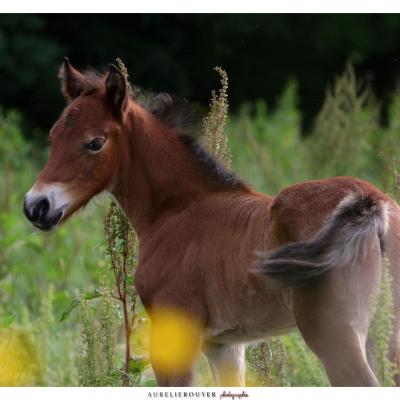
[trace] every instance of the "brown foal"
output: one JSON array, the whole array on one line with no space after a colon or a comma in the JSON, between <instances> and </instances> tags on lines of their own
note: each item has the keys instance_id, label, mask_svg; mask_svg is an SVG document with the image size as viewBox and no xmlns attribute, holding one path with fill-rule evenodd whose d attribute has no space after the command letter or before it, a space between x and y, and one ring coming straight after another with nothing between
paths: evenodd
<instances>
[{"instance_id":1,"label":"brown foal","mask_svg":"<svg viewBox=\"0 0 400 400\"><path fill-rule=\"evenodd\" d=\"M217 385L244 385L244 343L298 328L308 345L322 362L332 385L373 386L379 384L366 358L366 340L373 310L372 303L379 289L383 251L387 254L393 279L395 315L391 352L392 361L399 362L400 305L400 212L397 203L369 183L351 177L340 177L296 184L271 197L254 191L232 173L226 170L203 149L194 133L187 130L185 105L178 107L170 96L164 94L156 97L150 106L144 106L130 91L123 75L113 65L105 75L77 71L66 59L60 71L62 86L69 103L51 131L51 154L49 162L26 197L24 207L25 214L35 226L47 231L54 229L97 194L106 190L116 198L139 236L139 263L134 283L149 314L156 306L169 306L186 313L202 325L197 345L206 353ZM178 374L160 370L153 365L159 385L188 386L192 381L192 364ZM229 365L229 378L223 370Z\"/></svg>"}]
</instances>

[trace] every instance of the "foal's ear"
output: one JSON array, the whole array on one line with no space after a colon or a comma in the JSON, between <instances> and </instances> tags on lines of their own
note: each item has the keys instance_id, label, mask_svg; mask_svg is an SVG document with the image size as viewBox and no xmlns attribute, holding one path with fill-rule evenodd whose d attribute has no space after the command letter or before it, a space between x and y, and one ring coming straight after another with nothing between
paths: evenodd
<instances>
[{"instance_id":1,"label":"foal's ear","mask_svg":"<svg viewBox=\"0 0 400 400\"><path fill-rule=\"evenodd\" d=\"M118 119L122 119L123 112L126 106L127 94L127 82L125 77L121 71L115 66L111 64L109 66L109 72L105 82L106 88L106 94L112 108L114 116Z\"/></svg>"},{"instance_id":2,"label":"foal's ear","mask_svg":"<svg viewBox=\"0 0 400 400\"><path fill-rule=\"evenodd\" d=\"M68 58L64 56L64 61L60 68L58 76L61 82L62 92L69 102L73 100L79 96L83 90L84 86L84 78L82 74L72 66Z\"/></svg>"}]
</instances>

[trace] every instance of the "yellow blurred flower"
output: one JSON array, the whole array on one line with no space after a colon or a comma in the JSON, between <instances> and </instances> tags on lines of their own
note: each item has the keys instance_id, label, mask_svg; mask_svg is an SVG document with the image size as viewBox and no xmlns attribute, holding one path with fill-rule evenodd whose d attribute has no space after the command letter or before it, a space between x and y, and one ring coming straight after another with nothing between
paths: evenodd
<instances>
[{"instance_id":1,"label":"yellow blurred flower","mask_svg":"<svg viewBox=\"0 0 400 400\"><path fill-rule=\"evenodd\" d=\"M0 386L32 386L36 384L40 384L41 376L41 371L39 359L37 351L35 347L30 339L28 334L19 328L0 328Z\"/></svg>"},{"instance_id":2,"label":"yellow blurred flower","mask_svg":"<svg viewBox=\"0 0 400 400\"><path fill-rule=\"evenodd\" d=\"M151 327L150 350L152 363L153 367L165 374L179 374L187 372L195 361L200 350L202 330L200 323L190 315L178 309L163 307L157 307L151 311Z\"/></svg>"}]
</instances>

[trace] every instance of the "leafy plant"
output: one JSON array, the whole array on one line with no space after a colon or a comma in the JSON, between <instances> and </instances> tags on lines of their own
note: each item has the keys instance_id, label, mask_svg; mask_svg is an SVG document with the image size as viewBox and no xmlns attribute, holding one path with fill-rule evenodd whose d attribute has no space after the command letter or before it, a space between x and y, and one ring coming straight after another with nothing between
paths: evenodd
<instances>
[{"instance_id":1,"label":"leafy plant","mask_svg":"<svg viewBox=\"0 0 400 400\"><path fill-rule=\"evenodd\" d=\"M393 313L392 284L392 278L389 271L388 262L385 258L382 267L382 274L380 292L377 301L375 315L371 325L369 334L373 341L373 350L374 362L377 376L382 386L395 386L394 376L397 372L397 366L390 361L389 356L389 348L393 331L394 314Z\"/></svg>"},{"instance_id":2,"label":"leafy plant","mask_svg":"<svg viewBox=\"0 0 400 400\"><path fill-rule=\"evenodd\" d=\"M95 304L84 298L81 299L79 310L79 318L81 326L82 352L78 360L79 380L81 386L119 386L120 382L120 374L117 369L116 365L116 321L117 316L110 290L105 283L104 277L99 290L100 295Z\"/></svg>"},{"instance_id":3,"label":"leafy plant","mask_svg":"<svg viewBox=\"0 0 400 400\"><path fill-rule=\"evenodd\" d=\"M289 386L329 386L329 382L323 369L321 364L318 359L305 344L301 336L297 333L292 333L292 334L284 336L282 340L287 350L287 369Z\"/></svg>"},{"instance_id":4,"label":"leafy plant","mask_svg":"<svg viewBox=\"0 0 400 400\"><path fill-rule=\"evenodd\" d=\"M247 350L247 357L250 367L255 373L258 379L257 379L256 384L263 386L288 386L287 365L287 350L281 338L277 337L276 338L272 338L267 341L252 345Z\"/></svg>"},{"instance_id":5,"label":"leafy plant","mask_svg":"<svg viewBox=\"0 0 400 400\"><path fill-rule=\"evenodd\" d=\"M133 277L136 265L137 245L137 237L122 210L113 201L104 220L104 225L107 243L107 252L109 256L112 270L114 275L114 282L117 292L114 296L121 304L124 323L125 339L125 352L124 375L123 382L125 386L129 385L129 380L131 356L130 345L132 332L134 327L136 314L136 306L138 299L136 291L133 284Z\"/></svg>"},{"instance_id":6,"label":"leafy plant","mask_svg":"<svg viewBox=\"0 0 400 400\"><path fill-rule=\"evenodd\" d=\"M214 89L211 93L211 101L209 107L209 112L203 121L203 135L205 143L209 151L220 160L228 167L230 167L232 159L228 141L228 137L224 130L228 113L228 96L227 92L228 88L228 76L225 70L220 67L215 67L214 70L219 74L221 86L217 93Z\"/></svg>"},{"instance_id":7,"label":"leafy plant","mask_svg":"<svg viewBox=\"0 0 400 400\"><path fill-rule=\"evenodd\" d=\"M366 163L365 155L369 152L369 140L378 125L378 108L374 101L371 90L368 86L360 84L355 75L354 69L351 64L348 64L343 74L336 79L332 89L328 90L321 110L316 119L315 126L308 144L311 177L319 178L335 175L351 175L360 176L361 172L365 167Z\"/></svg>"}]
</instances>

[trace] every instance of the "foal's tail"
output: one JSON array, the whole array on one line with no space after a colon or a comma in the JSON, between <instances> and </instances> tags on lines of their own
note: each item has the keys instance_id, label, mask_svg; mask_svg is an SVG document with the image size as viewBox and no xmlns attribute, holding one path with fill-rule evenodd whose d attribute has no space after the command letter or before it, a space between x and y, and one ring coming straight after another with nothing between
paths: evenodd
<instances>
[{"instance_id":1,"label":"foal's tail","mask_svg":"<svg viewBox=\"0 0 400 400\"><path fill-rule=\"evenodd\" d=\"M313 238L306 241L290 243L270 252L259 253L259 259L255 267L256 271L271 277L283 286L290 287L303 285L322 275L328 271L353 264L367 256L368 250L373 242L379 238L382 252L383 252L384 237L388 229L388 220L387 203L372 196L365 196L358 194L351 194L340 202L328 220Z\"/></svg>"}]
</instances>

